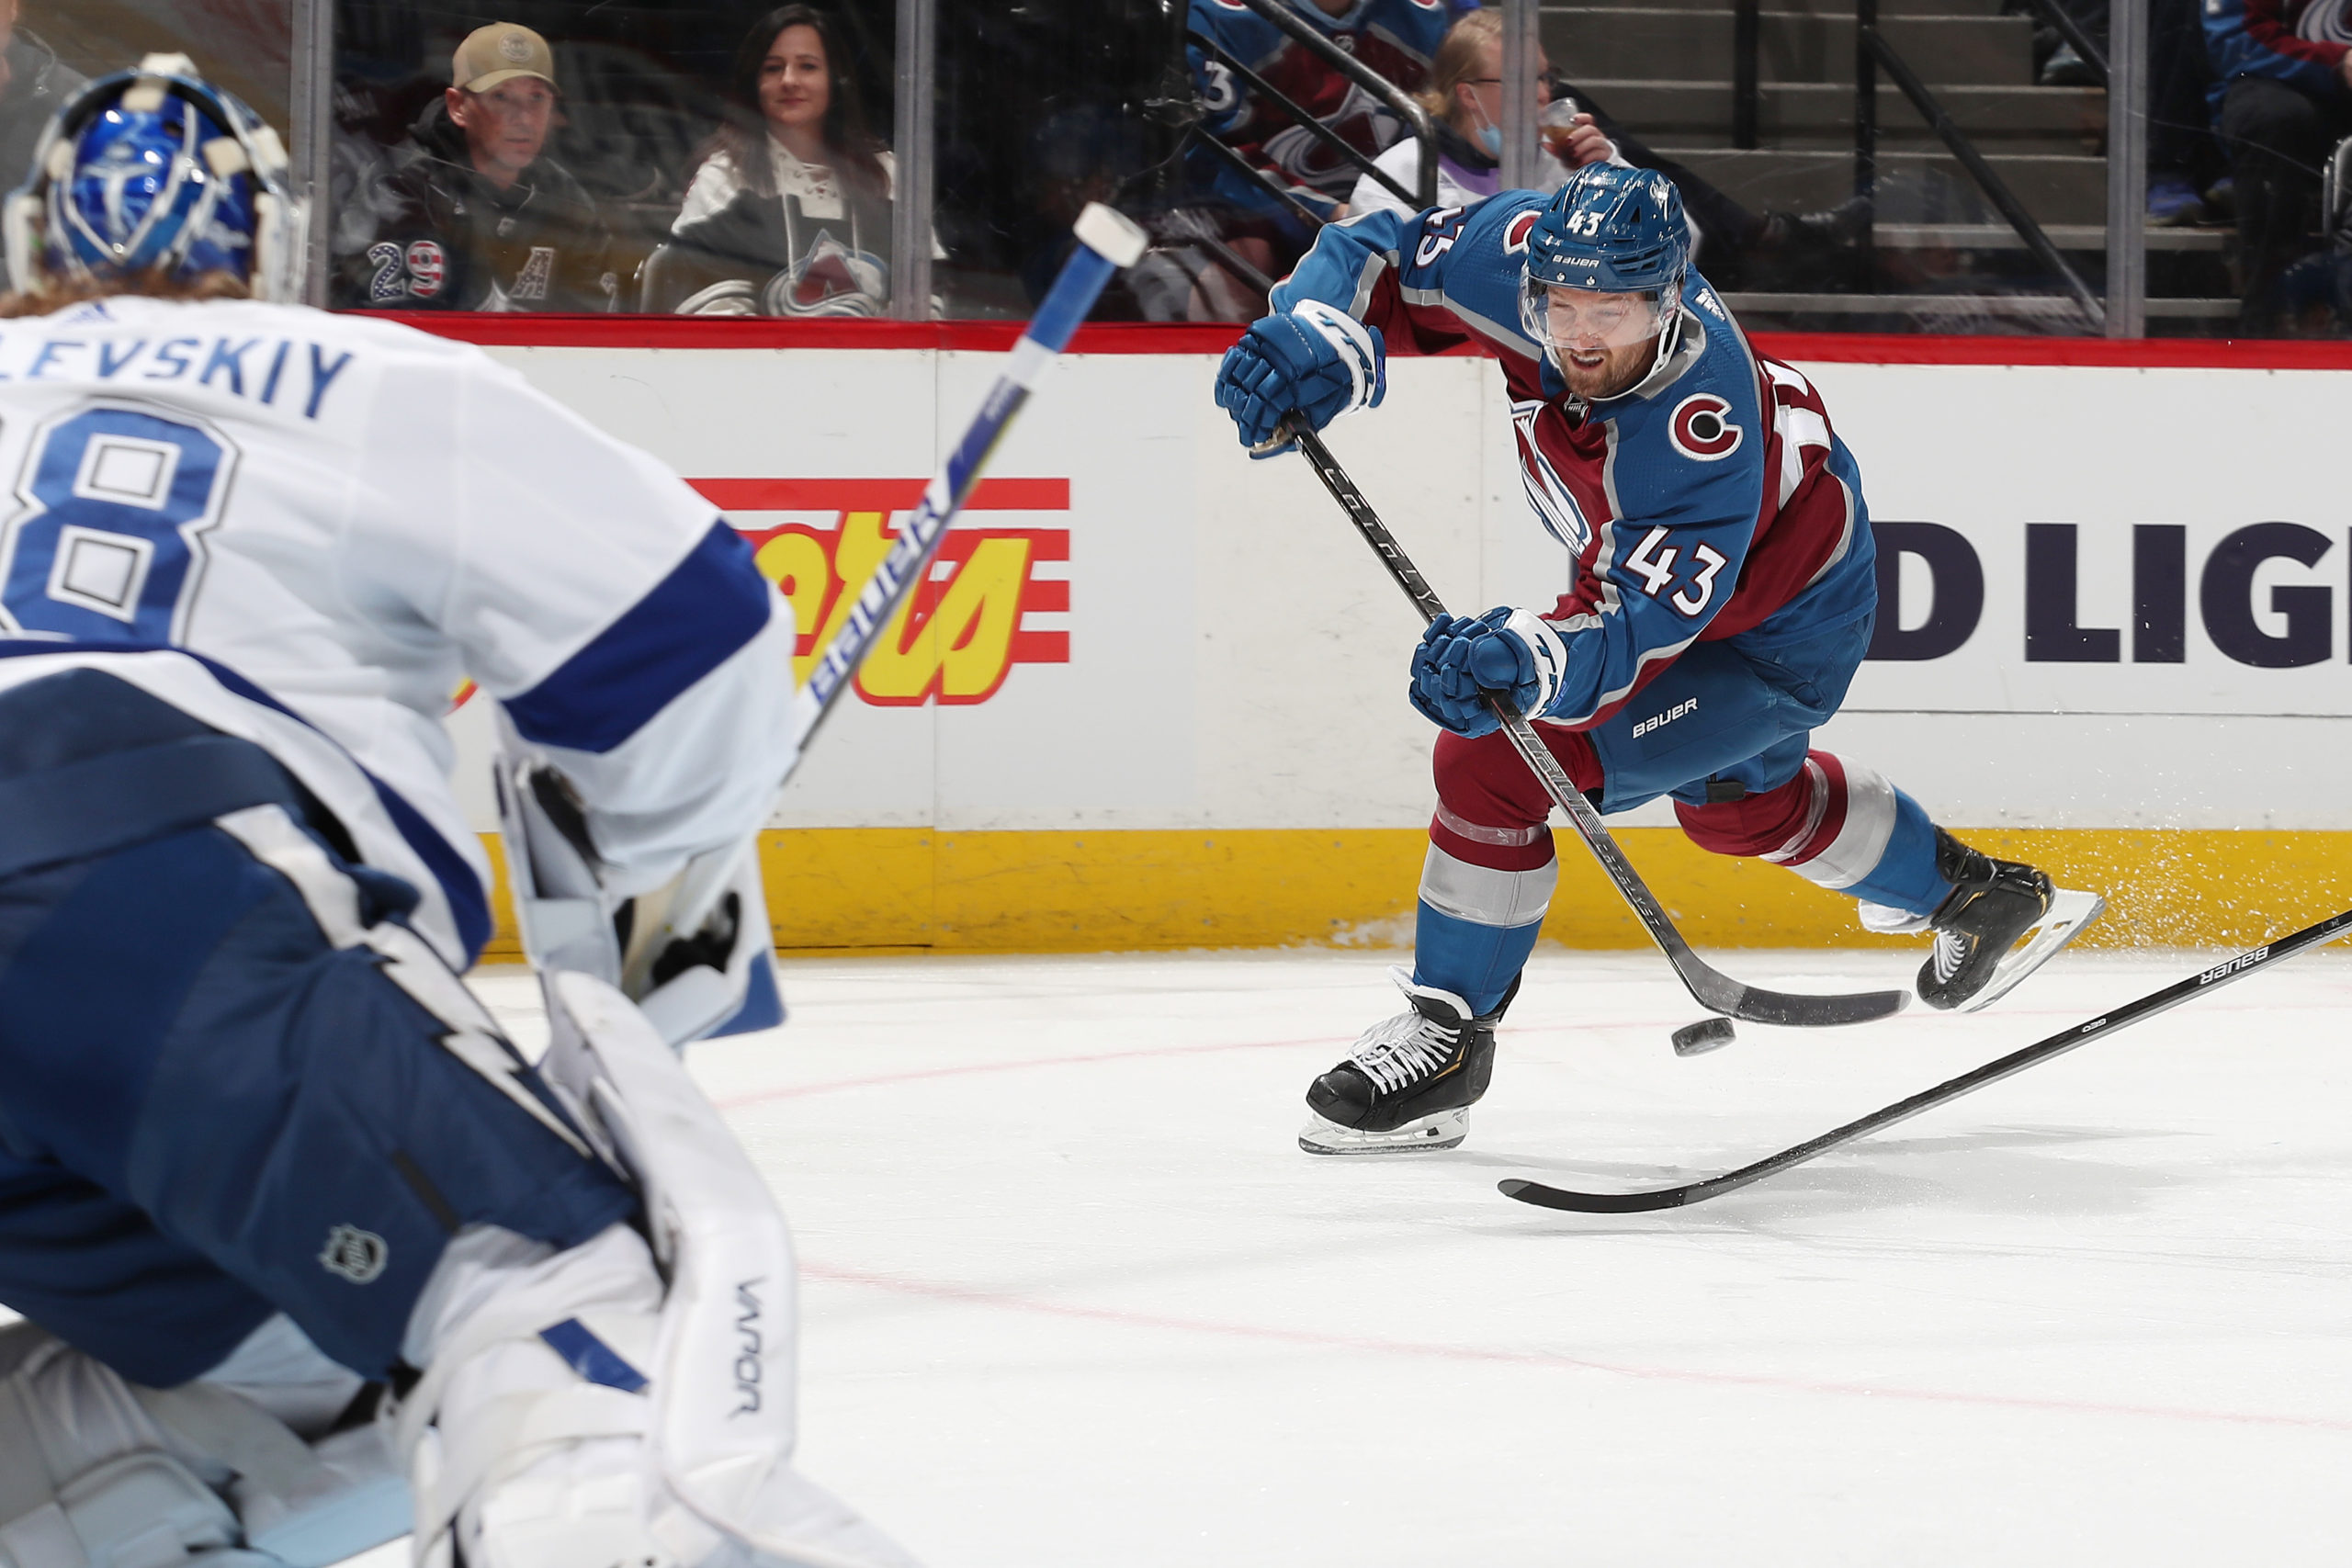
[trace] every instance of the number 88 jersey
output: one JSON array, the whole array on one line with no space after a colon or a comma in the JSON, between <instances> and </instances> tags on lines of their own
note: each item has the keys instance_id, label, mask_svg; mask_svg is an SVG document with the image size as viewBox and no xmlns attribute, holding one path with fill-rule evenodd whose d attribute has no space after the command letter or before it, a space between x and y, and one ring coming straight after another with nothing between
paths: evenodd
<instances>
[{"instance_id":1,"label":"number 88 jersey","mask_svg":"<svg viewBox=\"0 0 2352 1568\"><path fill-rule=\"evenodd\" d=\"M545 752L579 785L622 895L659 884L684 860L756 828L797 740L789 712L791 622L714 508L650 456L601 434L473 348L392 324L288 305L118 297L0 323L0 685L63 653L115 660L126 649L175 647L216 661L355 758L373 781L447 894L446 956L461 963L487 934L487 863L448 781L452 752L440 718L468 677L498 702L522 740ZM220 711L197 716L233 729Z\"/></svg>"}]
</instances>

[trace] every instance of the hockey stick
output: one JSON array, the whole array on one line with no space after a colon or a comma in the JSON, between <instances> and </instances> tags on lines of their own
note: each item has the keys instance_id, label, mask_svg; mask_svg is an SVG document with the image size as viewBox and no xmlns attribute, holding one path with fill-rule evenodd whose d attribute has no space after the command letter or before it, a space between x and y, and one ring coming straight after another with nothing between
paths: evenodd
<instances>
[{"instance_id":1,"label":"hockey stick","mask_svg":"<svg viewBox=\"0 0 2352 1568\"><path fill-rule=\"evenodd\" d=\"M923 578L953 519L977 484L982 469L1045 370L1059 355L1113 275L1139 259L1149 242L1145 232L1124 215L1100 203L1088 203L1073 228L1080 243L1064 265L969 425L862 590L843 625L824 649L795 701L802 755L903 600Z\"/></svg>"},{"instance_id":2,"label":"hockey stick","mask_svg":"<svg viewBox=\"0 0 2352 1568\"><path fill-rule=\"evenodd\" d=\"M2346 911L2274 942L2249 951L2205 971L1801 1144L1733 1171L1686 1184L1632 1193L1594 1193L1558 1189L1515 1178L1498 1183L1501 1192L1523 1202L1571 1212L1614 1213L1643 1212L1686 1206L1741 1188L2073 1050L2085 1043L2154 1016L2220 986L2231 983L2259 968L2352 932L2352 911Z\"/></svg>"},{"instance_id":3,"label":"hockey stick","mask_svg":"<svg viewBox=\"0 0 2352 1568\"><path fill-rule=\"evenodd\" d=\"M1711 1011L1743 1021L1791 1027L1826 1027L1868 1021L1899 1012L1911 998L1906 991L1883 991L1833 995L1792 994L1751 987L1728 977L1698 957L1613 840L1598 815L1527 721L1501 695L1489 692L1486 698L1518 751L1543 784L1694 998ZM1442 604L1317 434L1293 423L1283 428L1426 622L1446 613Z\"/></svg>"}]
</instances>

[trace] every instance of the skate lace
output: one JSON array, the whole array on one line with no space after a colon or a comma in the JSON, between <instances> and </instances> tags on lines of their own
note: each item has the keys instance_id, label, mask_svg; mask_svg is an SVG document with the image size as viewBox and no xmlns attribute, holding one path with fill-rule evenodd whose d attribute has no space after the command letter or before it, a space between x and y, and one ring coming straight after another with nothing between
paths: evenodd
<instances>
[{"instance_id":1,"label":"skate lace","mask_svg":"<svg viewBox=\"0 0 2352 1568\"><path fill-rule=\"evenodd\" d=\"M1953 931L1939 930L1935 936L1932 957L1934 974L1939 983L1948 983L1955 976L1968 954L1971 943L1966 936Z\"/></svg>"},{"instance_id":2,"label":"skate lace","mask_svg":"<svg viewBox=\"0 0 2352 1568\"><path fill-rule=\"evenodd\" d=\"M1351 1059L1384 1092L1393 1092L1439 1069L1453 1057L1459 1040L1460 1030L1446 1028L1412 1010L1372 1026L1359 1041Z\"/></svg>"}]
</instances>

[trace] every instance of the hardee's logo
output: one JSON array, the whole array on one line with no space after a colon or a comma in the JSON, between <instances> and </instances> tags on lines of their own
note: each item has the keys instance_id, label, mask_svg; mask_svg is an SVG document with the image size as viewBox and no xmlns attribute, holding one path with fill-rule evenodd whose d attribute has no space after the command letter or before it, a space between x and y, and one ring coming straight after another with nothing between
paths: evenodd
<instances>
[{"instance_id":1,"label":"hardee's logo","mask_svg":"<svg viewBox=\"0 0 2352 1568\"><path fill-rule=\"evenodd\" d=\"M1068 527L988 526L971 514L993 513L1069 513L1068 479L1001 479L982 480L945 536L929 572L874 647L854 683L861 697L876 705L972 705L992 697L1014 663L1069 663L1069 633L1027 626L1027 617L1069 609L1067 576L1037 577L1039 563L1066 563L1070 557ZM791 603L798 631L795 679L805 682L820 650L831 640L897 534L892 519L919 504L925 479L727 479L688 481L723 512L753 547L758 568ZM764 521L758 513L800 514L788 520Z\"/></svg>"}]
</instances>

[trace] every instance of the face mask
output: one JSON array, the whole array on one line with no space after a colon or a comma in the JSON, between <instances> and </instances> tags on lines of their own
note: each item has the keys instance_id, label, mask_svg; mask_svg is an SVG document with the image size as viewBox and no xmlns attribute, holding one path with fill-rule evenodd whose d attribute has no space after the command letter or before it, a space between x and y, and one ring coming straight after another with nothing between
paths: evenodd
<instances>
[{"instance_id":1,"label":"face mask","mask_svg":"<svg viewBox=\"0 0 2352 1568\"><path fill-rule=\"evenodd\" d=\"M1487 119L1482 107L1474 98L1470 106L1477 114L1479 119L1487 122L1477 127L1476 139L1490 156L1499 159L1502 148L1502 137L1498 127Z\"/></svg>"}]
</instances>

